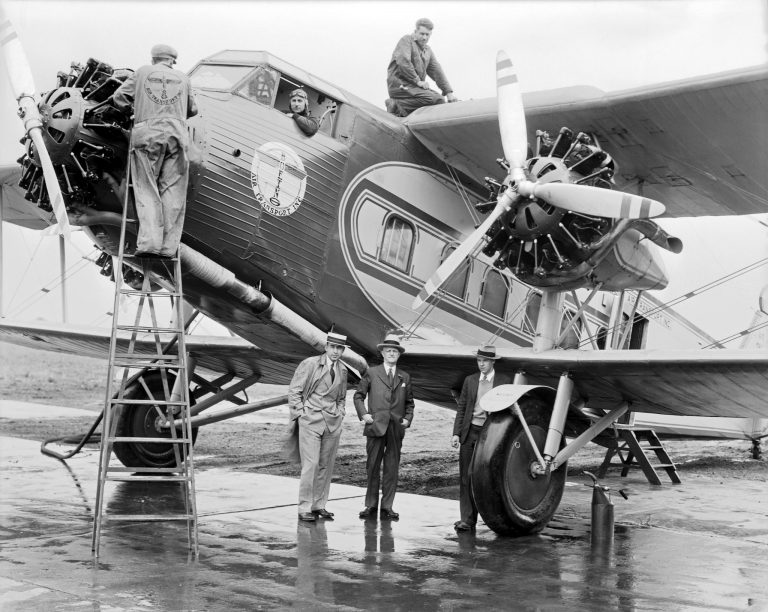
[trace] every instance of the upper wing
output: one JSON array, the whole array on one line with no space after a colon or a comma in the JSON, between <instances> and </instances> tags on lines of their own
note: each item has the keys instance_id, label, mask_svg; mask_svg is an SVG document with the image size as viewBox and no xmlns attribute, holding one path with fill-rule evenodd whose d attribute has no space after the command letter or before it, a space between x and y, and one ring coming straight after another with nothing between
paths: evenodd
<instances>
[{"instance_id":1,"label":"upper wing","mask_svg":"<svg viewBox=\"0 0 768 612\"><path fill-rule=\"evenodd\" d=\"M521 370L526 372L529 382L557 387L559 376L566 371L571 374L578 394L587 400L587 406L600 409L615 408L621 401L630 401L632 411L693 416L768 417L768 404L765 393L768 388L768 355L767 351L725 350L638 350L608 351L554 350L535 353L530 349L496 349L502 358L496 369L512 373ZM454 404L449 391L460 389L463 378L477 369L472 347L408 346L400 361L405 369L410 371L414 380L414 393L421 399L449 406Z\"/></svg>"},{"instance_id":2,"label":"upper wing","mask_svg":"<svg viewBox=\"0 0 768 612\"><path fill-rule=\"evenodd\" d=\"M38 230L46 228L51 225L56 223L55 218L52 212L46 212L34 205L24 197L24 190L17 186L21 175L21 167L15 163L14 165L0 166L0 201L2 205L2 220L31 229Z\"/></svg>"},{"instance_id":3,"label":"upper wing","mask_svg":"<svg viewBox=\"0 0 768 612\"><path fill-rule=\"evenodd\" d=\"M199 367L215 372L232 373L241 378L255 374L261 374L260 382L270 384L288 384L299 359L294 356L276 354L265 351L238 337L210 336L191 336L186 337L186 349L195 358ZM109 354L110 334L108 329L83 327L4 322L0 323L0 341L51 351L107 359ZM151 334L141 334L134 350L139 353L152 354L157 353ZM128 331L119 336L119 343L124 353L131 335Z\"/></svg>"},{"instance_id":4,"label":"upper wing","mask_svg":"<svg viewBox=\"0 0 768 612\"><path fill-rule=\"evenodd\" d=\"M768 175L765 171L768 136L768 69L762 66L683 81L607 94L595 88L573 87L524 95L529 145L535 147L535 130L547 130L554 136L562 126L592 134L619 165L615 181L620 190L653 198L666 204L668 217L763 213L768 211ZM436 155L481 183L485 177L500 174L495 160L503 155L499 136L496 98L425 107L409 116L404 122L414 135Z\"/></svg>"}]
</instances>

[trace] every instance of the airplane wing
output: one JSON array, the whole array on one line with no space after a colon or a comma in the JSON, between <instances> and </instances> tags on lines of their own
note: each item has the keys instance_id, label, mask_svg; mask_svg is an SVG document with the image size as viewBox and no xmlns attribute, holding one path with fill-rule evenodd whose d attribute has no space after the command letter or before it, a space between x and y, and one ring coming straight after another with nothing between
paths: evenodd
<instances>
[{"instance_id":1,"label":"airplane wing","mask_svg":"<svg viewBox=\"0 0 768 612\"><path fill-rule=\"evenodd\" d=\"M566 371L571 373L578 393L587 400L587 407L598 409L611 409L623 401L630 401L632 411L690 416L749 417L768 417L768 401L764 390L768 388L768 353L763 350L638 350L606 351L554 350L535 353L529 349L497 348L497 352L502 358L496 369L512 374L522 369L529 377L529 384L544 384L556 388L559 376ZM418 398L445 406L455 406L449 390L460 390L463 378L477 370L474 347L406 345L406 350L399 362L414 380L414 392Z\"/></svg>"},{"instance_id":2,"label":"airplane wing","mask_svg":"<svg viewBox=\"0 0 768 612\"><path fill-rule=\"evenodd\" d=\"M21 176L21 167L17 164L11 165L0 165L0 207L2 207L2 220L17 225L36 230L44 229L56 222L54 214L44 211L40 208L31 204L24 196L25 191L18 186L18 182Z\"/></svg>"},{"instance_id":3,"label":"airplane wing","mask_svg":"<svg viewBox=\"0 0 768 612\"><path fill-rule=\"evenodd\" d=\"M222 373L232 373L241 378L255 374L261 374L260 382L270 384L288 384L297 365L302 360L294 355L275 354L261 349L239 337L213 336L192 336L187 336L186 345L190 355L196 358L198 366L210 371ZM16 323L4 321L0 324L0 341L55 352L108 359L111 331L102 328L67 326L33 323ZM136 352L150 354L156 353L153 340L149 334L142 334L137 344ZM128 331L120 336L120 345L126 347L131 335Z\"/></svg>"},{"instance_id":4,"label":"airplane wing","mask_svg":"<svg viewBox=\"0 0 768 612\"><path fill-rule=\"evenodd\" d=\"M768 212L768 175L765 171L768 130L765 119L768 114L768 68L762 66L682 81L612 93L589 87L573 87L523 95L530 147L535 148L535 130L547 130L554 138L562 126L593 134L602 148L619 164L615 180L618 189L656 199L666 204L668 217L747 214ZM502 173L495 159L503 156L499 133L496 98L490 98L421 108L403 121L419 141L447 163L482 184L485 176L499 177Z\"/></svg>"}]
</instances>

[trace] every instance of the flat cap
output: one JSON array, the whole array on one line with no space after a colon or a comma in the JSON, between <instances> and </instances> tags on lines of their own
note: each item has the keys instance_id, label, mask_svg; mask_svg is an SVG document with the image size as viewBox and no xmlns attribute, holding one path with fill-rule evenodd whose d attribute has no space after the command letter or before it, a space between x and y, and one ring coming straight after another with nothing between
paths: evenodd
<instances>
[{"instance_id":1,"label":"flat cap","mask_svg":"<svg viewBox=\"0 0 768 612\"><path fill-rule=\"evenodd\" d=\"M168 45L164 44L157 44L152 47L151 52L151 57L156 58L168 58L176 60L178 56L178 52L172 47Z\"/></svg>"}]
</instances>

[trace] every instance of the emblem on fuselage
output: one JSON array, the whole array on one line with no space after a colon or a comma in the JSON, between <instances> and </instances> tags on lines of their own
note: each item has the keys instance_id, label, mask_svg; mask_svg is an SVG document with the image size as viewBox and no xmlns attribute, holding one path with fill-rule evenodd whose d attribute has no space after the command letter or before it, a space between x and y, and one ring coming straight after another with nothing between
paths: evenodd
<instances>
[{"instance_id":1,"label":"emblem on fuselage","mask_svg":"<svg viewBox=\"0 0 768 612\"><path fill-rule=\"evenodd\" d=\"M293 214L301 204L305 192L307 175L302 162L297 153L284 144L276 142L268 142L257 149L254 154L251 169L251 183L255 198L265 211L274 216L281 217Z\"/></svg>"}]
</instances>

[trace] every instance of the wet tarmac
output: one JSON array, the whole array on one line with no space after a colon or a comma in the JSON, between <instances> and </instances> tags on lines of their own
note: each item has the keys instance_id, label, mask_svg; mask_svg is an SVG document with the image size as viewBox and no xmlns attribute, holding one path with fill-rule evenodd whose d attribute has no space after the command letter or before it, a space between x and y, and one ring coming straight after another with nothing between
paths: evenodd
<instances>
[{"instance_id":1,"label":"wet tarmac","mask_svg":"<svg viewBox=\"0 0 768 612\"><path fill-rule=\"evenodd\" d=\"M328 509L336 513L336 520L308 524L297 522L297 479L218 469L197 470L200 552L197 560L189 554L184 525L149 522L105 525L98 561L90 553L97 452L88 450L66 464L40 455L38 442L0 437L0 599L2 610L245 610L268 609L354 610L361 609L412 610L496 609L505 610L768 610L768 518L761 511L737 514L734 495L766 497L765 483L747 482L723 490L732 492L721 509L697 507L693 486L650 488L635 480L637 489L650 489L643 502L616 508L617 522L612 548L591 548L588 488L579 483L567 487L561 512L542 535L515 539L500 538L481 524L476 534L458 535L452 528L459 507L456 501L398 493L395 506L402 518L394 523L358 519L365 491L357 487L333 484ZM107 512L171 512L182 501L177 484L117 482L107 492ZM654 527L657 515L673 513L681 522ZM734 532L723 535L722 523L728 523ZM683 510L677 514L673 502L682 501ZM698 498L698 506L715 503Z\"/></svg>"}]
</instances>

